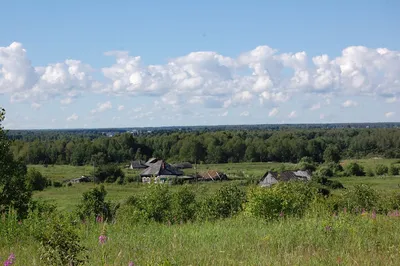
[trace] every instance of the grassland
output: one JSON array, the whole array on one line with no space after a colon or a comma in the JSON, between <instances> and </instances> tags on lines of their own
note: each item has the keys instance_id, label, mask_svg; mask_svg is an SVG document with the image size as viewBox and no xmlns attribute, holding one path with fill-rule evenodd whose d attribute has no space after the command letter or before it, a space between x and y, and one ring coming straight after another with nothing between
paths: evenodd
<instances>
[{"instance_id":1,"label":"grassland","mask_svg":"<svg viewBox=\"0 0 400 266\"><path fill-rule=\"evenodd\" d=\"M283 218L274 222L267 222L257 219L241 216L214 222L192 223L171 226L153 223L147 224L136 224L124 222L113 224L107 227L107 241L104 245L98 244L98 238L103 228L103 224L79 224L77 229L84 245L88 247L89 265L128 265L128 261L132 261L137 265L398 265L400 258L400 223L397 217L377 216L374 220L369 214L365 216L357 216L340 214L334 217L329 214L318 213L308 215L302 218ZM17 242L6 246L0 246L0 258L6 258L11 251L16 254L16 265L44 265L39 262L39 245L31 236L26 235ZM18 230L28 230L23 224Z\"/></svg>"},{"instance_id":2,"label":"grassland","mask_svg":"<svg viewBox=\"0 0 400 266\"><path fill-rule=\"evenodd\" d=\"M207 165L203 164L197 165L197 169L191 169L185 170L185 174L193 174L195 171L200 172L212 169L224 172L235 182L239 183L249 178L255 177L260 178L267 170L285 168L296 168L296 164L266 163L231 163L227 164L213 164ZM93 184L84 183L82 184L75 184L70 187L66 187L56 188L50 187L40 192L35 192L34 197L43 200L54 203L58 206L60 210L72 210L80 200L82 193L95 186ZM41 165L29 165L28 167L36 168L45 176L52 180L63 181L79 177L83 175L90 175L93 170L92 166L81 166L59 165L44 167ZM343 183L345 187L349 187L359 184L367 184L376 189L381 190L400 191L400 176L374 176L372 177L341 177L336 179ZM106 184L106 188L108 192L108 199L114 201L122 201L132 195L138 195L145 190L145 185L135 182L124 185ZM389 165L398 162L398 160L392 159L364 159L360 160L349 160L342 162L345 164L351 161L356 161L365 167L374 169L377 164L382 164ZM222 182L215 182L213 183L201 183L192 185L196 190L198 195L206 195L213 192L221 186ZM124 169L126 176L137 176L140 172L136 170Z\"/></svg>"},{"instance_id":3,"label":"grassland","mask_svg":"<svg viewBox=\"0 0 400 266\"><path fill-rule=\"evenodd\" d=\"M399 265L400 257L400 218L381 214L375 216L371 213L351 214L342 211L335 216L323 206L316 203L301 217L284 216L274 221L267 221L250 216L242 212L237 216L212 222L206 221L197 221L171 225L152 222L144 223L138 222L122 212L118 213L116 223L106 225L107 242L102 245L97 241L104 228L102 223L89 222L76 224L75 229L81 239L81 243L86 247L90 265L128 265L129 260L138 265ZM12 252L16 254L16 261L14 265L45 265L39 260L40 245L35 237L42 228L40 224L47 220L30 218L20 224L16 221L7 221L3 216L0 225L8 228L2 236L0 240L0 263ZM238 184L245 184L246 178L261 177L267 170L283 168L279 163L240 163L238 164L198 165L196 170L191 169L185 174L212 169L223 171ZM40 199L56 204L60 211L72 211L81 198L82 193L95 186L91 182L58 188L50 187L34 194L34 199ZM371 177L337 177L347 188L362 183L367 184L383 193L390 191L400 192L400 176L395 176ZM36 168L50 179L60 181L78 177L85 174L89 174L93 167L53 166L48 167L29 165ZM146 185L134 182L123 185L106 184L107 199L122 202L130 196L145 193ZM198 197L208 195L218 189L225 182L191 183ZM377 163L389 165L398 161L382 159L356 160L367 168L374 168ZM127 176L136 176L138 172L125 169ZM287 163L284 167L291 168L297 166ZM174 191L179 186L171 186Z\"/></svg>"}]
</instances>

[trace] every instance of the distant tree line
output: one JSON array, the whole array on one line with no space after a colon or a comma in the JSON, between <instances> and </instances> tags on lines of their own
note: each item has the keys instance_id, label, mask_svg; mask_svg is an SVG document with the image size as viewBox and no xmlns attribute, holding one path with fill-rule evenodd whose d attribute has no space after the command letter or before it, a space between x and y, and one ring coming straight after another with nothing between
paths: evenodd
<instances>
[{"instance_id":1,"label":"distant tree line","mask_svg":"<svg viewBox=\"0 0 400 266\"><path fill-rule=\"evenodd\" d=\"M337 161L341 158L359 158L371 156L380 156L390 158L400 158L400 130L395 128L361 129L344 128L340 129L289 129L277 131L269 130L245 130L189 132L166 132L157 134L137 136L127 133L118 134L113 137L107 137L100 134L87 136L63 133L59 135L53 134L48 137L40 137L39 133L35 139L30 134L26 136L22 133L12 141L11 148L15 158L30 164L69 164L73 165L119 163L126 162L133 159L146 159L152 157L163 158L172 162L181 161L212 163L241 162L263 162L267 161L286 162L298 162L304 157L310 157L314 162Z\"/></svg>"}]
</instances>

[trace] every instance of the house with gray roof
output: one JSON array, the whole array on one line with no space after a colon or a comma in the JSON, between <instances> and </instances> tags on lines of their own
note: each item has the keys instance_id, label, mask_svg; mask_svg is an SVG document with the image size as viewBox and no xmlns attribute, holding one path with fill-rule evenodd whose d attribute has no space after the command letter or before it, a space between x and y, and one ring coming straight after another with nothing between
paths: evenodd
<instances>
[{"instance_id":1,"label":"house with gray roof","mask_svg":"<svg viewBox=\"0 0 400 266\"><path fill-rule=\"evenodd\" d=\"M264 175L261 179L259 183L259 186L264 187L269 187L279 182L287 182L295 180L306 181L310 181L311 179L311 171L307 170L303 171L304 170L299 170L295 171L284 171L280 173L268 171Z\"/></svg>"}]
</instances>

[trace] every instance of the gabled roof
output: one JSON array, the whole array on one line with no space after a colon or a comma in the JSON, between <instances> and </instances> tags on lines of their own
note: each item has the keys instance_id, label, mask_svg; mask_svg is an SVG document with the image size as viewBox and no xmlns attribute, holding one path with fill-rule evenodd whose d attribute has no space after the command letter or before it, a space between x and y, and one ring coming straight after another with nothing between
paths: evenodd
<instances>
[{"instance_id":1,"label":"gabled roof","mask_svg":"<svg viewBox=\"0 0 400 266\"><path fill-rule=\"evenodd\" d=\"M134 160L136 161L131 161L131 162L130 168L132 169L145 168L149 167L145 164L147 163L141 160Z\"/></svg>"},{"instance_id":2,"label":"gabled roof","mask_svg":"<svg viewBox=\"0 0 400 266\"><path fill-rule=\"evenodd\" d=\"M259 185L263 187L270 186L276 183L281 182L286 182L294 180L309 181L311 180L311 171L307 170L306 171L298 170L296 171L284 171L280 173L275 172L271 172L269 171L264 174L259 183Z\"/></svg>"},{"instance_id":3,"label":"gabled roof","mask_svg":"<svg viewBox=\"0 0 400 266\"><path fill-rule=\"evenodd\" d=\"M150 158L145 164L145 165L149 166L154 163L158 161L158 159L153 157L154 158Z\"/></svg>"},{"instance_id":4,"label":"gabled roof","mask_svg":"<svg viewBox=\"0 0 400 266\"><path fill-rule=\"evenodd\" d=\"M159 160L154 163L150 163L148 168L143 171L143 172L139 175L143 177L146 176L151 176L170 175L179 176L183 174L182 171L178 170L162 160Z\"/></svg>"},{"instance_id":5,"label":"gabled roof","mask_svg":"<svg viewBox=\"0 0 400 266\"><path fill-rule=\"evenodd\" d=\"M308 171L303 171L299 170L297 171L285 171L281 173L278 175L278 179L281 181L300 180L308 181L311 180L311 172L307 170Z\"/></svg>"}]
</instances>

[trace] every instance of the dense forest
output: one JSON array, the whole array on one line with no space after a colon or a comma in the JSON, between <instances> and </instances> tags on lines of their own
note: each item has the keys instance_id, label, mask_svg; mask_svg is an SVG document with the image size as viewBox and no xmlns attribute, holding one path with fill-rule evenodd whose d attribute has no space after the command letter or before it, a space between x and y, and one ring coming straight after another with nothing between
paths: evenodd
<instances>
[{"instance_id":1,"label":"dense forest","mask_svg":"<svg viewBox=\"0 0 400 266\"><path fill-rule=\"evenodd\" d=\"M9 136L12 140L11 149L16 159L32 164L65 164L80 165L87 164L122 163L134 159L146 159L150 157L156 157L165 159L171 162L186 161L201 163L252 162L268 161L287 162L297 162L304 157L310 157L316 162L324 162L327 157L344 158L357 158L375 156L379 156L391 158L400 158L400 129L394 128L335 128L331 129L321 128L303 129L287 128L278 130L254 129L245 129L212 131L202 130L189 132L177 130L169 132L161 131L157 133L136 135L129 133L118 133L112 137L106 136L97 132L90 132L86 134L78 134L74 132L51 132L41 133L21 132Z\"/></svg>"}]
</instances>

